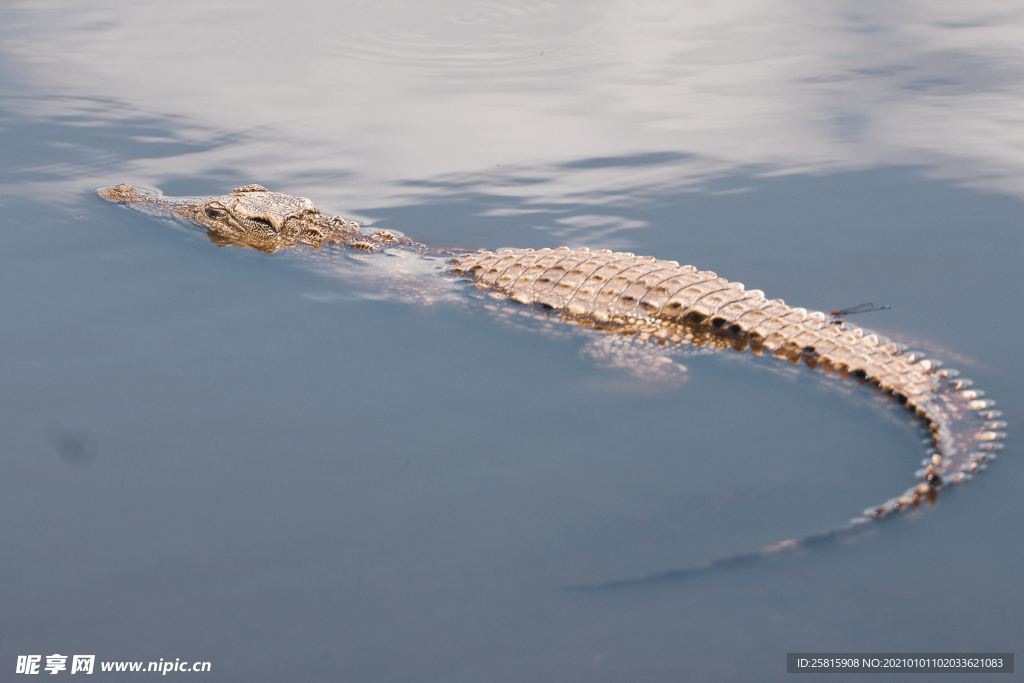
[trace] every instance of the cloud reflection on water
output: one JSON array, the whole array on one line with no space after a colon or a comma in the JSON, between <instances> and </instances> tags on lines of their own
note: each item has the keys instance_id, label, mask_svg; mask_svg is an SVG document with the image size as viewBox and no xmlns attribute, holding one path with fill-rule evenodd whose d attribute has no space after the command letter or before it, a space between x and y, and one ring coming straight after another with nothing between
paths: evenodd
<instances>
[{"instance_id":1,"label":"cloud reflection on water","mask_svg":"<svg viewBox=\"0 0 1024 683\"><path fill-rule=\"evenodd\" d=\"M125 13L120 3L12 3L1 34L5 79L26 94L100 95L141 112L170 116L168 127L202 127L217 144L176 159L137 159L121 169L143 184L200 175L210 168L231 170L285 189L314 194L344 206L402 204L437 189L402 181L487 173L495 185L556 201L561 197L627 192L648 182L663 186L754 170L760 174L816 172L900 164L928 165L934 174L984 188L1019 193L1024 169L1024 129L1021 118L1024 10L1007 2L860 5L745 1L730 4L647 2L477 4L473 3L247 3L140 5ZM35 100L36 114L59 115L62 101ZM631 163L593 168L575 160L632 159ZM550 183L523 189L524 176Z\"/></svg>"}]
</instances>

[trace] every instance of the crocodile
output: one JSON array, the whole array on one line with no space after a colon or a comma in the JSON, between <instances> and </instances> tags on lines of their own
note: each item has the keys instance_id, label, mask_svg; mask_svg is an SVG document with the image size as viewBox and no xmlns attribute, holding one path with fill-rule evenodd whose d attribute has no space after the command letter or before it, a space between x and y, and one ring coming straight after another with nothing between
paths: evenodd
<instances>
[{"instance_id":1,"label":"crocodile","mask_svg":"<svg viewBox=\"0 0 1024 683\"><path fill-rule=\"evenodd\" d=\"M273 253L283 248L339 249L367 253L406 253L444 257L442 276L470 281L493 297L531 308L575 325L661 347L688 345L764 355L868 385L912 412L928 430L927 449L915 483L902 494L868 508L846 526L828 534L787 541L748 554L710 563L705 567L794 548L855 529L862 524L934 501L942 487L967 481L1001 450L1006 424L992 401L956 372L882 337L817 312L790 306L759 291L690 265L604 249L449 250L434 248L384 230L368 232L354 221L321 213L309 199L273 192L259 185L246 185L222 196L200 200L168 198L127 184L99 189L100 197L157 216L182 220L205 229L211 242Z\"/></svg>"}]
</instances>

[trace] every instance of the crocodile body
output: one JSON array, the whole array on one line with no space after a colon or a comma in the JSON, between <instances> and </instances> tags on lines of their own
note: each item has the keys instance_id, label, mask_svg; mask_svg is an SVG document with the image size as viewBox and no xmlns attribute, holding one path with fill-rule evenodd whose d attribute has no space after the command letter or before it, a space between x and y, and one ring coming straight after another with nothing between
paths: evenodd
<instances>
[{"instance_id":1,"label":"crocodile body","mask_svg":"<svg viewBox=\"0 0 1024 683\"><path fill-rule=\"evenodd\" d=\"M903 494L867 510L851 523L857 524L933 500L943 485L965 481L1000 449L1005 425L990 401L952 370L938 370L940 363L922 358L861 329L838 324L823 313L788 306L784 302L692 266L627 253L581 248L455 252L434 249L384 231L366 233L354 222L320 213L308 199L270 192L260 186L248 185L224 196L195 201L169 199L125 185L100 190L101 197L157 215L181 219L204 228L216 244L254 248L268 253L302 244L318 249L328 246L365 252L396 251L447 256L444 276L471 280L494 296L560 316L567 322L661 346L688 344L764 354L870 385L912 411L927 425L932 437L916 483ZM790 541L758 552L792 547L797 541Z\"/></svg>"}]
</instances>

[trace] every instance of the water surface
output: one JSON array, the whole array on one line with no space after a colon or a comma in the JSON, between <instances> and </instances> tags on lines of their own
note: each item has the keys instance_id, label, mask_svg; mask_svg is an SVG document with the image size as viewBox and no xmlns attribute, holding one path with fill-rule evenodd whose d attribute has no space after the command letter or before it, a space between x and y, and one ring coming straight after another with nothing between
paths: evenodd
<instances>
[{"instance_id":1,"label":"water surface","mask_svg":"<svg viewBox=\"0 0 1024 683\"><path fill-rule=\"evenodd\" d=\"M694 4L273 3L136 7L12 2L3 10L0 193L3 212L0 451L3 455L3 667L20 654L95 653L99 660L211 660L211 680L511 681L528 680L781 680L787 651L1015 651L1021 639L1019 468L1013 430L1020 420L1021 176L1020 10L998 3L889 7L735 4L728 11ZM216 248L202 235L105 204L92 190L125 181L177 195L217 195L249 181L312 198L319 207L434 244L473 247L607 247L694 264L809 309L825 310L870 300L893 305L863 323L958 367L999 402L1012 429L1006 449L988 471L927 509L880 524L857 542L660 585L581 593L563 588L667 570L830 529L906 488L923 454L917 425L869 392L735 356L686 358L687 380L679 389L651 386L582 358L583 338L525 319L516 327L462 290L430 306L384 298L351 278L325 276L288 257Z\"/></svg>"}]
</instances>

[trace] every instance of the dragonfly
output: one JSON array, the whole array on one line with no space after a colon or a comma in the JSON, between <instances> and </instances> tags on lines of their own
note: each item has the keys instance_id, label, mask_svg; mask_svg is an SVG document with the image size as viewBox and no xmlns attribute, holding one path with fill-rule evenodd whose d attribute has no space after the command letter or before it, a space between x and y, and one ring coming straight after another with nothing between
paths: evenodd
<instances>
[{"instance_id":1,"label":"dragonfly","mask_svg":"<svg viewBox=\"0 0 1024 683\"><path fill-rule=\"evenodd\" d=\"M836 325L844 323L843 317L850 315L882 310L888 310L892 307L889 305L876 306L873 302L868 302L859 305L844 309L833 310L829 313L834 319L830 322Z\"/></svg>"}]
</instances>

